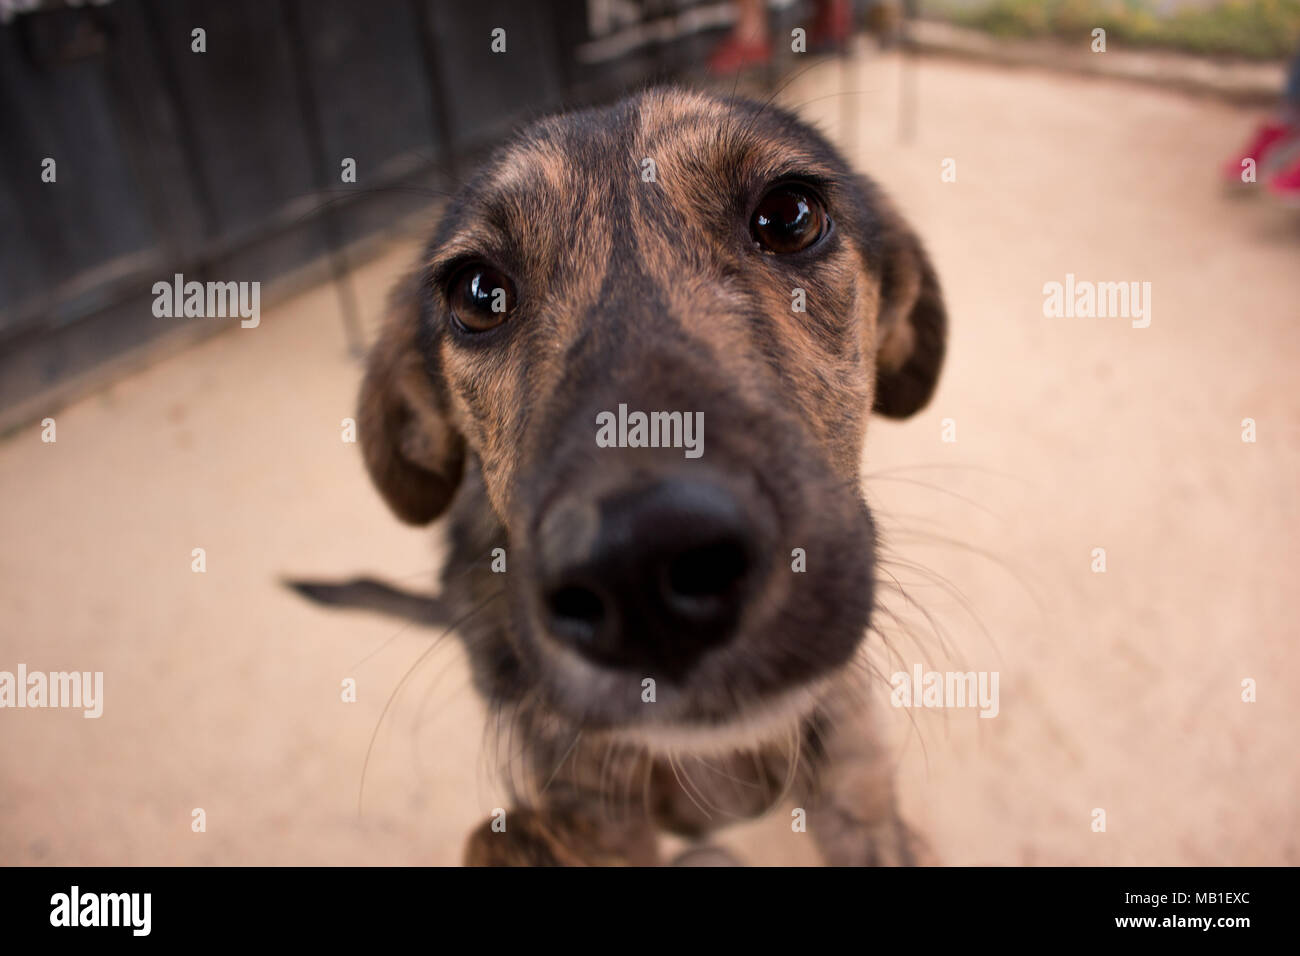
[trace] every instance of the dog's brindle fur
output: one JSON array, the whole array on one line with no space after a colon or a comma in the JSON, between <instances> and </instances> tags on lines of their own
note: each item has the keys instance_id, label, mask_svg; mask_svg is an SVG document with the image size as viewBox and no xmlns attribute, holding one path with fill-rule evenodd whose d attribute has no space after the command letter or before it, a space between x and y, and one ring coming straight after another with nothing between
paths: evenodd
<instances>
[{"instance_id":1,"label":"dog's brindle fur","mask_svg":"<svg viewBox=\"0 0 1300 956\"><path fill-rule=\"evenodd\" d=\"M865 635L872 603L875 534L858 483L868 413L907 417L928 402L942 363L947 323L936 277L917 237L872 183L854 174L822 137L779 108L668 88L650 90L606 108L538 121L503 147L448 208L418 268L397 291L362 387L359 424L366 465L392 510L407 523L427 524L448 509L450 547L441 600L469 652L477 688L492 706L515 803L502 833L486 822L470 836L464 858L470 864L654 863L659 828L699 838L722 824L760 814L788 794L798 801L825 860L835 864L916 863L919 845L895 813L890 770L867 722L854 655ZM592 666L547 637L532 596L542 522L556 494L601 495L646 474L675 474L697 466L772 506L774 557L735 637L659 685L655 704L641 701L643 673ZM680 450L597 449L594 414L622 403L643 410L703 410L709 449L700 463L684 461ZM749 235L750 213L768 188L786 180L808 184L824 200L832 231L811 249L785 256L765 254ZM514 279L519 303L500 327L472 336L452 326L444 289L456 267L471 259L490 263ZM807 551L807 574L791 573L789 554L797 546ZM498 546L509 554L508 574L493 573L490 554ZM794 288L806 290L806 313L791 309ZM643 180L644 158L654 159L655 181Z\"/></svg>"}]
</instances>

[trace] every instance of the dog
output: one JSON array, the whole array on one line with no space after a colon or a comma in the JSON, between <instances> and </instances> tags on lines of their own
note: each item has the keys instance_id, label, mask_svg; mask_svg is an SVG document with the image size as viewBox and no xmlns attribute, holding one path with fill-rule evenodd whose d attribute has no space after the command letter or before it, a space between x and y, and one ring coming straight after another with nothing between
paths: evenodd
<instances>
[{"instance_id":1,"label":"dog","mask_svg":"<svg viewBox=\"0 0 1300 956\"><path fill-rule=\"evenodd\" d=\"M449 549L438 598L405 595L371 581L300 587L318 600L376 608L455 628L509 753L503 761L514 804L470 834L463 859L470 865L657 864L663 831L706 843L717 828L794 799L825 862L836 866L921 863L926 846L897 813L889 764L872 731L856 659L874 607L875 529L858 476L869 414L905 418L928 404L945 358L947 319L938 279L923 245L884 194L806 123L769 104L669 87L648 89L610 106L541 119L502 145L450 202L415 270L397 287L362 383L358 424L364 460L374 484L398 519L423 526L446 514ZM680 439L697 422L697 456Z\"/></svg>"}]
</instances>

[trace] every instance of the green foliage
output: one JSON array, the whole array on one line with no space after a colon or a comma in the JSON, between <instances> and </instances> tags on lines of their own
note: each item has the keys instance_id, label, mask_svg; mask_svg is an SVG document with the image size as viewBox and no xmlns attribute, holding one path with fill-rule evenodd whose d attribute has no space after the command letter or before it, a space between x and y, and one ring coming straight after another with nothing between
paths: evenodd
<instances>
[{"instance_id":1,"label":"green foliage","mask_svg":"<svg viewBox=\"0 0 1300 956\"><path fill-rule=\"evenodd\" d=\"M1132 47L1167 48L1203 54L1235 55L1259 60L1291 57L1300 46L1300 0L1223 0L1215 3L1185 5L1167 14L1158 14L1155 0L995 0L974 4L941 0L925 4L927 11L948 17L958 23L1006 37L1032 37L1049 36L1086 40L1095 27L1106 29L1108 44Z\"/></svg>"}]
</instances>

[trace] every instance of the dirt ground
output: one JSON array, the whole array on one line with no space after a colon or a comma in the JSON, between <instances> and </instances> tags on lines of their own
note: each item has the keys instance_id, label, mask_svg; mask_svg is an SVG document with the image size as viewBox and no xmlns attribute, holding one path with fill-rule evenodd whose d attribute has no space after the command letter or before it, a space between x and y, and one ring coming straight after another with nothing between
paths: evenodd
<instances>
[{"instance_id":1,"label":"dirt ground","mask_svg":"<svg viewBox=\"0 0 1300 956\"><path fill-rule=\"evenodd\" d=\"M1000 714L881 708L883 729L897 745L902 806L944 862L955 864L1300 864L1300 658L1294 621L1300 421L1295 374L1300 314L1300 214L1218 193L1213 169L1257 118L1231 106L1108 81L925 59L916 68L915 140L899 143L900 61L890 56L812 68L781 96L819 124L895 195L932 250L952 314L951 360L934 404L910 422L873 422L866 455L867 490L887 530L888 568L928 618L901 602L872 638L877 668L998 671ZM103 670L105 713L96 721L67 710L0 711L0 864L456 863L465 833L502 801L480 749L484 721L457 645L414 630L362 613L332 613L308 605L277 584L283 574L340 577L364 570L415 587L431 581L440 546L428 533L399 526L368 485L356 446L340 441L340 420L352 413L359 368L346 356L334 289L323 285L267 313L256 330L233 329L58 413L56 444L27 427L0 446L0 670ZM1070 273L1083 280L1151 282L1151 327L1137 330L1125 319L1044 318L1043 286ZM782 811L727 836L751 863L812 862L811 846ZM370 321L415 248L403 241L354 276ZM340 702L340 682L355 677L358 702ZM206 549L207 573L191 572L192 548ZM1242 419L1256 420L1257 442L1242 442ZM941 181L941 162L955 159L956 182ZM1244 679L1257 682L1257 702L1242 702ZM206 832L191 831L193 809L206 811ZM363 760L375 734L358 818ZM1095 548L1105 548L1106 572L1093 572ZM1094 809L1106 811L1106 832L1093 832Z\"/></svg>"}]
</instances>

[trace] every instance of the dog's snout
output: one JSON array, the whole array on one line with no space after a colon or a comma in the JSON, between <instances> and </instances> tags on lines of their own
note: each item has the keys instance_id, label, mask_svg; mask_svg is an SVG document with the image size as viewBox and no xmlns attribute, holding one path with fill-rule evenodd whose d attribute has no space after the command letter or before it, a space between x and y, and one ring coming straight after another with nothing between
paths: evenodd
<instances>
[{"instance_id":1,"label":"dog's snout","mask_svg":"<svg viewBox=\"0 0 1300 956\"><path fill-rule=\"evenodd\" d=\"M617 492L595 503L572 494L557 501L539 527L540 596L550 632L592 660L612 666L647 666L681 673L703 653L730 638L764 563L764 516L760 505L718 484L692 479L669 479L635 490Z\"/></svg>"}]
</instances>

